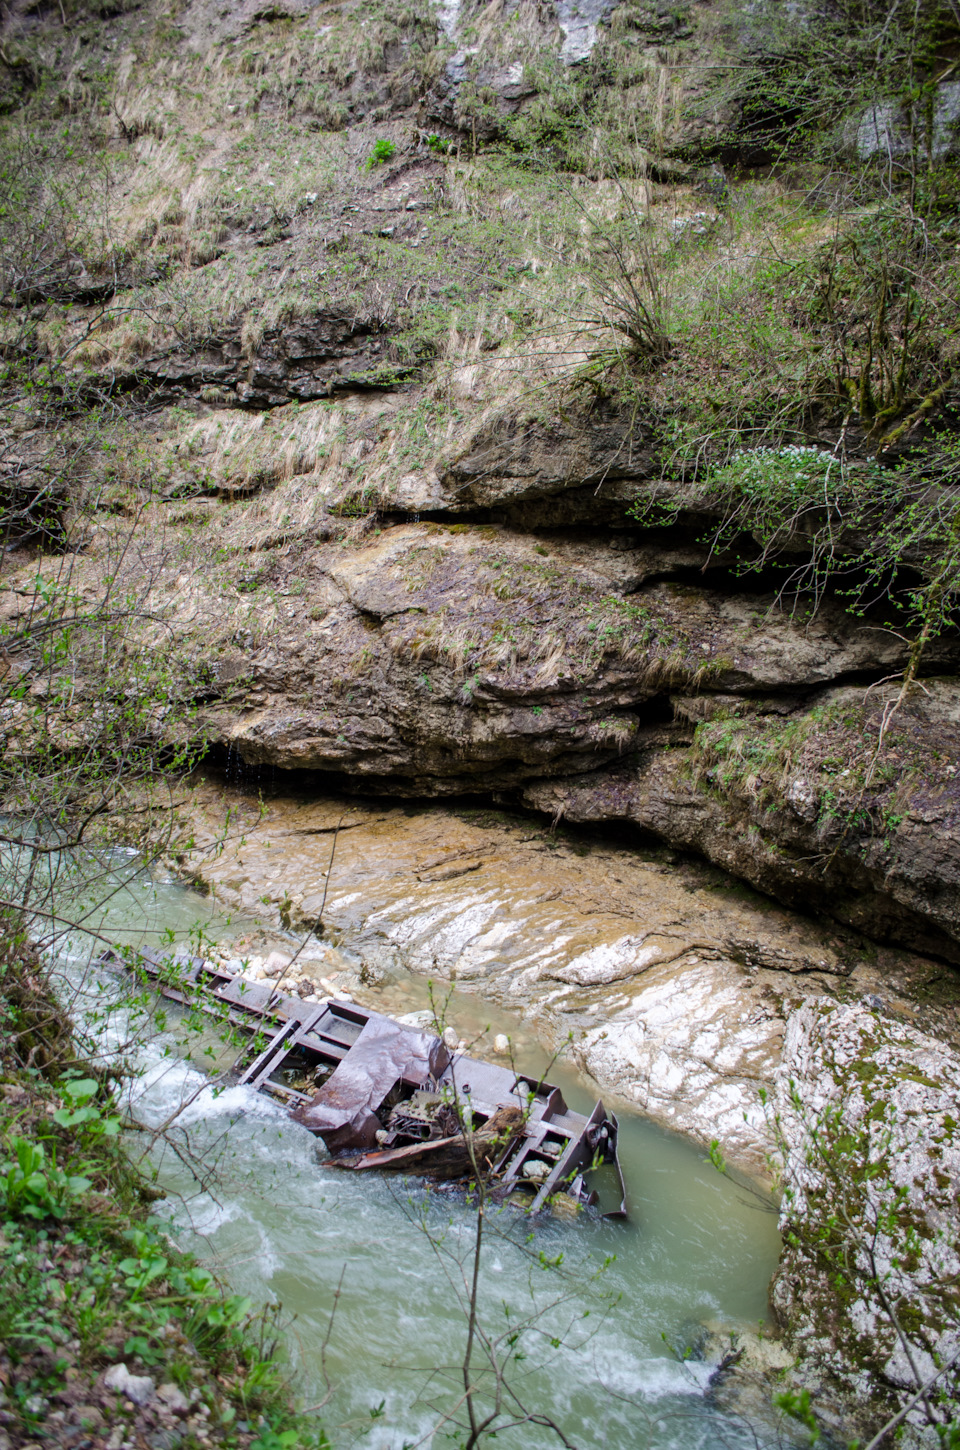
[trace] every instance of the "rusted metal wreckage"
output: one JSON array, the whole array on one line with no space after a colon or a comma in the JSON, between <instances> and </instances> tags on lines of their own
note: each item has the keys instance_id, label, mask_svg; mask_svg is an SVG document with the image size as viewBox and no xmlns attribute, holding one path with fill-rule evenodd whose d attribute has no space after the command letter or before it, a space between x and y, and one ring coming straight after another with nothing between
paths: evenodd
<instances>
[{"instance_id":1,"label":"rusted metal wreckage","mask_svg":"<svg viewBox=\"0 0 960 1450\"><path fill-rule=\"evenodd\" d=\"M132 962L109 953L104 964L132 967L168 998L223 1016L256 1041L236 1062L237 1081L289 1103L292 1117L322 1139L336 1165L358 1170L401 1169L426 1177L470 1181L480 1169L503 1195L521 1195L534 1213L558 1196L600 1209L608 1218L625 1216L624 1188L617 1155L617 1121L599 1101L588 1116L569 1109L558 1087L449 1049L442 1037L342 1000L308 1002L221 969L197 957L167 957L145 951Z\"/></svg>"}]
</instances>

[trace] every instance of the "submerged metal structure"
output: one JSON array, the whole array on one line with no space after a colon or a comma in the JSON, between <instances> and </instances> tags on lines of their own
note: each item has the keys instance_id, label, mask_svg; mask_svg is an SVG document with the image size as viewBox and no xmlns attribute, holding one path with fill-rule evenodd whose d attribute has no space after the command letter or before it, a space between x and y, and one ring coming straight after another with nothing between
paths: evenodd
<instances>
[{"instance_id":1,"label":"submerged metal structure","mask_svg":"<svg viewBox=\"0 0 960 1450\"><path fill-rule=\"evenodd\" d=\"M333 1165L356 1170L403 1169L426 1177L470 1181L480 1173L503 1194L522 1195L531 1212L541 1211L556 1194L598 1208L608 1217L625 1216L624 1188L617 1155L617 1119L598 1101L589 1116L569 1110L558 1087L450 1049L441 1037L340 999L310 1002L226 971L198 957L168 957L144 951L131 960L110 952L103 964L135 970L167 998L223 1017L251 1037L251 1046L237 1058L237 1081L287 1102L294 1119L324 1140ZM605 1181L602 1206L597 1180Z\"/></svg>"}]
</instances>

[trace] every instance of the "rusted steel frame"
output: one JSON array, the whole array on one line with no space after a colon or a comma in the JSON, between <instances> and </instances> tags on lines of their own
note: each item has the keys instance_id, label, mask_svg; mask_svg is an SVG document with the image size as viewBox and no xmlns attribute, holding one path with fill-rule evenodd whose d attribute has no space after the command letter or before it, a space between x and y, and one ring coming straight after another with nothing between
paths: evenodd
<instances>
[{"instance_id":1,"label":"rusted steel frame","mask_svg":"<svg viewBox=\"0 0 960 1450\"><path fill-rule=\"evenodd\" d=\"M600 1135L611 1122L614 1130L613 1145L613 1159L619 1176L619 1163L616 1157L616 1119L609 1119L603 1104L598 1101L582 1134L575 1138L571 1136L567 1146L540 1190L531 1206L531 1212L537 1212L551 1195L567 1180L572 1180L578 1172L591 1163L600 1141ZM607 1217L625 1215L625 1200L622 1196L619 1208L607 1213Z\"/></svg>"},{"instance_id":2,"label":"rusted steel frame","mask_svg":"<svg viewBox=\"0 0 960 1450\"><path fill-rule=\"evenodd\" d=\"M305 1035L324 1014L326 1005L320 1005L305 1019L290 1018L276 1033L271 1043L240 1076L239 1083L259 1088L272 1071L279 1069L290 1054L302 1045Z\"/></svg>"},{"instance_id":3,"label":"rusted steel frame","mask_svg":"<svg viewBox=\"0 0 960 1450\"><path fill-rule=\"evenodd\" d=\"M562 1191L583 1202L582 1175L605 1136L605 1160L612 1164L621 1188L621 1203L607 1217L626 1216L622 1177L616 1150L618 1124L598 1100L589 1117L568 1110L560 1090L547 1082L461 1055L450 1056L439 1038L344 1002L305 1003L277 991L212 969L201 958L178 959L177 982L164 978L165 957L144 951L137 964L167 998L221 1016L251 1035L269 1031L268 1018L276 1024L268 1042L240 1074L240 1082L292 1102L291 1116L321 1137L332 1154L346 1148L372 1149L382 1126L378 1115L394 1091L429 1089L449 1092L458 1111L479 1115L481 1125L466 1132L366 1153L348 1166L360 1169L409 1165L437 1173L445 1152L451 1170L438 1176L469 1177L478 1147L505 1190L519 1185L524 1163L532 1159L552 1160L542 1145L551 1137L567 1142L535 1195L530 1212L542 1210L552 1195ZM302 1052L333 1072L312 1096L273 1079L293 1054ZM501 1144L496 1133L484 1130L505 1115L518 1114L520 1123ZM110 952L104 963L130 967L123 957ZM200 987L199 1004L178 985ZM486 1158L488 1148L497 1148L496 1158ZM467 1153L462 1167L457 1168L457 1156Z\"/></svg>"}]
</instances>

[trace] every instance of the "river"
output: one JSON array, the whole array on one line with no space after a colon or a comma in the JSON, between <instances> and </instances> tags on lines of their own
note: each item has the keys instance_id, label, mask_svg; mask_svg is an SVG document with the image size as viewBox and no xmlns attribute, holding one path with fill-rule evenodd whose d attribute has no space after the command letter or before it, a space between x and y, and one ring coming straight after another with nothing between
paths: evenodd
<instances>
[{"instance_id":1,"label":"river","mask_svg":"<svg viewBox=\"0 0 960 1450\"><path fill-rule=\"evenodd\" d=\"M319 1141L287 1120L283 1108L242 1087L214 1085L219 1047L207 1033L186 1057L176 1017L134 1032L140 1076L132 1105L140 1120L156 1126L186 1102L177 1124L178 1143L195 1155L195 1168L163 1144L152 1155L168 1200L158 1207L179 1247L194 1251L258 1304L283 1304L284 1339L299 1397L318 1411L336 1449L358 1440L376 1450L454 1443L451 1424L435 1427L458 1398L466 1322L456 1294L473 1245L476 1214L459 1194L431 1192L415 1181L338 1172L325 1166ZM609 1099L621 1118L621 1157L630 1208L627 1222L546 1217L533 1223L509 1205L493 1217L484 1252L480 1294L481 1321L492 1335L521 1327L507 1380L525 1410L549 1414L577 1446L622 1450L754 1443L752 1433L723 1414L707 1390L708 1368L682 1351L697 1340L699 1325L755 1330L767 1313L767 1285L780 1251L775 1216L753 1195L720 1175L694 1146ZM89 923L112 941L156 945L164 932L182 941L199 927L213 939L230 939L248 926L172 878L140 869L135 859L117 858L117 891ZM131 1032L130 986L122 977L89 969L90 944L75 933L59 942L58 957L79 1009L112 1050ZM450 1000L449 1013L468 1040L486 1027L511 1034L523 1068L542 1072L548 1058L526 1024L460 990ZM370 1005L395 1013L425 1006L425 981L397 970L365 996ZM496 1437L511 1450L538 1450L554 1442L548 1429L526 1422ZM597 1091L562 1061L550 1070L574 1107L585 1108Z\"/></svg>"}]
</instances>

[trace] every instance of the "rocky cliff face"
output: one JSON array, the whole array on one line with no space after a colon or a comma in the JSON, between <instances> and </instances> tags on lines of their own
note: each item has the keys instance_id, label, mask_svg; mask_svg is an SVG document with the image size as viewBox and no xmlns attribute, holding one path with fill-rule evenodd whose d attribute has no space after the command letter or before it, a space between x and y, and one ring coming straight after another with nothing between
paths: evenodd
<instances>
[{"instance_id":1,"label":"rocky cliff face","mask_svg":"<svg viewBox=\"0 0 960 1450\"><path fill-rule=\"evenodd\" d=\"M760 1173L773 1140L757 1088L794 1071L802 1102L833 1102L837 1042L852 1061L879 1054L887 1076L955 1037L950 966L960 960L960 639L954 624L957 397L955 195L957 34L945 7L921 6L937 62L907 95L865 96L855 33L836 31L842 6L816 8L848 70L805 73L804 86L825 85L821 150L784 170L782 8L725 0L444 3L350 0L42 6L11 0L0 25L5 240L0 259L4 372L2 620L28 622L38 579L65 581L75 606L109 593L134 610L151 666L169 675L170 712L157 711L157 734L195 733L246 787L279 770L289 798L270 808L283 866L256 830L211 862L188 851L181 864L231 904L264 903L276 929L312 923L329 823L323 790L350 792L375 871L359 849L348 879L375 902L364 953L469 980L529 1011L555 1043L572 1023L582 1065L643 1108ZM419 824L363 799L467 796L574 824L615 827L647 855L614 850L589 872L504 828ZM875 552L899 522L881 488L864 523L783 486L802 453L897 488L919 443L933 450L901 512L909 540L892 573ZM740 513L699 486L706 471L759 446L769 471ZM880 152L905 170L924 116L930 146L909 194L926 218L920 232L876 171ZM824 1268L796 1254L784 1264L777 1302L794 1322L809 1291L824 1299ZM848 567L838 586L816 572L825 521L834 520ZM789 1166L798 1223L814 1203L797 1124ZM895 4L882 21L893 70L916 77ZM916 1093L895 1125L911 1162L935 1152L918 1128ZM72 749L97 696L78 687L58 736ZM899 1384L884 1333L866 1347L873 1383ZM909 693L920 627L908 604L942 605ZM217 800L193 803L197 840L217 838ZM906 1026L882 1030L855 1005L865 991ZM1 727L9 751L27 744L15 700ZM938 1124L956 1073L925 1083ZM826 1361L852 1321L847 1311L817 1342ZM914 519L930 502L940 557ZM36 657L15 661L41 699ZM738 906L733 877L764 894Z\"/></svg>"},{"instance_id":2,"label":"rocky cliff face","mask_svg":"<svg viewBox=\"0 0 960 1450\"><path fill-rule=\"evenodd\" d=\"M957 1158L957 1060L940 1043L859 1003L843 1006L813 997L790 1020L775 1101L786 1158L782 1221L787 1245L774 1286L774 1302L792 1329L795 1344L818 1368L817 1396L827 1396L840 1385L864 1430L871 1434L903 1407L905 1442L923 1444L942 1411L931 1398L957 1351L955 1284L957 1269L952 1186Z\"/></svg>"},{"instance_id":3,"label":"rocky cliff face","mask_svg":"<svg viewBox=\"0 0 960 1450\"><path fill-rule=\"evenodd\" d=\"M49 251L9 295L36 310L8 345L65 354L91 398L127 398L122 421L78 445L85 495L56 505L89 588L131 514L142 519L135 567L190 665L210 737L248 763L319 772L356 789L424 796L480 791L575 821L620 821L709 858L792 906L823 908L856 927L957 959L957 707L950 677L916 695L887 731L888 678L904 668L911 646L882 610L856 617L828 596L814 613L787 604L762 576L748 589L729 548L709 545L716 518L690 502L658 528L629 516L663 471L663 418L629 400L602 363L607 315L582 290L598 260L581 239L642 218L671 232L675 277L739 263L748 224L731 211L721 157L752 163L739 101L709 91L710 66L745 40L737 7L585 4L369 12L363 7L233 8L228 16L196 2L172 15L147 5L104 18L82 12L67 30L18 6L5 19L10 112L39 115L87 96L99 200L85 215L46 204ZM9 429L8 472L22 494L44 454L44 427L21 414ZM563 173L580 142L584 84L620 161ZM643 117L640 180L628 177L622 134L609 118L627 108ZM925 652L926 673L953 670L959 646L946 634ZM96 254L81 232L99 226L114 239ZM512 162L524 144L542 157L533 169ZM58 153L36 164L68 171L79 163Z\"/></svg>"},{"instance_id":4,"label":"rocky cliff face","mask_svg":"<svg viewBox=\"0 0 960 1450\"><path fill-rule=\"evenodd\" d=\"M796 909L826 911L864 933L958 960L958 693L951 676L931 678L888 720L899 687L881 682L904 667L909 647L898 635L855 618L828 601L808 620L784 613L772 594L732 593L717 569L713 586L692 569L696 542L678 537L664 546L630 533L544 528L531 533L503 523L349 523L325 513L309 524L273 523L289 501L317 509L303 476L249 502L206 499L153 506L132 570L137 583L149 580L149 610L167 620L193 678L204 730L249 768L269 765L369 793L448 797L466 793L520 803L570 823L618 823L704 857ZM187 532L216 542L213 560L176 558ZM97 589L96 552L74 564L75 576ZM929 656L942 669L953 664L957 648L948 637Z\"/></svg>"},{"instance_id":5,"label":"rocky cliff face","mask_svg":"<svg viewBox=\"0 0 960 1450\"><path fill-rule=\"evenodd\" d=\"M748 248L779 206L780 192L756 174L757 96L710 80L721 62L771 46L768 18L730 5L595 4L389 7L287 5L219 11L197 0L173 13L153 4L104 15L80 10L67 27L22 4L4 19L11 149L37 245L8 268L9 357L55 359L73 406L75 491L51 490L43 472L48 425L21 401L8 417L6 468L18 499L46 498L83 587L96 590L114 548L137 519L125 576L170 631L210 739L245 762L319 773L352 789L425 797L477 791L575 821L618 822L705 856L792 906L821 908L859 929L955 960L958 954L955 634L928 642L921 670L937 677L897 708L888 682L908 665L912 637L883 604L852 614L840 597L784 597L773 574L742 575L737 538L716 539L723 518L689 490L690 468L665 465L670 399L712 390L733 363L700 351L692 298L704 272L742 277ZM623 277L645 276L663 333L660 394L625 370L617 338L630 335L635 374L644 316L628 325ZM25 117L48 129L64 107L82 115L88 156L16 130ZM85 399L113 412L89 434L75 421ZM12 554L5 612L16 615L18 572L34 566ZM823 408L810 437L823 449L841 436ZM813 213L797 255L814 255L825 223ZM870 438L866 414L843 424L856 449ZM89 188L77 205L56 189L64 176ZM661 497L668 479L670 518L634 505ZM938 131L938 158L952 147L949 116ZM797 525L790 548L802 559L805 534Z\"/></svg>"}]
</instances>

